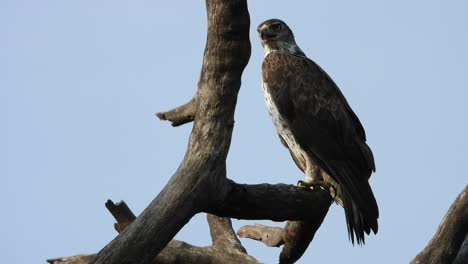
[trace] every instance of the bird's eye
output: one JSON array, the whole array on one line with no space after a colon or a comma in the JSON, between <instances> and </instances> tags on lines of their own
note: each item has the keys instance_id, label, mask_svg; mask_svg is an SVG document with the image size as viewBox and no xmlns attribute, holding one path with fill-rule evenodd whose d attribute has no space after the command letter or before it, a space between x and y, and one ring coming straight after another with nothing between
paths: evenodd
<instances>
[{"instance_id":1,"label":"bird's eye","mask_svg":"<svg viewBox=\"0 0 468 264\"><path fill-rule=\"evenodd\" d=\"M276 24L272 25L272 27L273 31L277 31L276 32L281 30L282 29L282 25L280 24Z\"/></svg>"}]
</instances>

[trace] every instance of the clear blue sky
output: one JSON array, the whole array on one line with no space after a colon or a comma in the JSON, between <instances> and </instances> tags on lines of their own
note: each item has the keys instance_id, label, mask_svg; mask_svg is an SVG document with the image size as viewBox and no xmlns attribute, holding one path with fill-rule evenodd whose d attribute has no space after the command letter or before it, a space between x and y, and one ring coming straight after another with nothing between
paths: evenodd
<instances>
[{"instance_id":1,"label":"clear blue sky","mask_svg":"<svg viewBox=\"0 0 468 264\"><path fill-rule=\"evenodd\" d=\"M155 197L176 170L184 154L191 124L176 129L152 116L153 112L169 109L187 101L193 94L196 88L206 36L206 15L203 1L62 1L0 0L0 174L1 178L0 259L5 263L43 263L46 258L96 252L114 237L113 219L104 207L106 199L125 200L137 214ZM353 247L347 237L343 208L334 205L311 245L299 263L406 263L419 252L428 241L451 203L467 183L468 115L468 22L466 1L374 1L280 1L250 0L252 55L244 74L236 114L236 124L228 160L228 176L239 183L295 183L303 177L278 139L263 102L260 78L262 50L254 29L260 22L273 17L282 19L290 25L301 48L327 71L338 84L366 128L369 143L375 153L377 170L371 181L381 212L379 234L368 238L365 247ZM207 245L210 241L205 215L198 215L179 234L177 238L198 245ZM264 263L276 263L280 250L242 239L243 243L251 254ZM233 220L235 227L252 222Z\"/></svg>"}]
</instances>

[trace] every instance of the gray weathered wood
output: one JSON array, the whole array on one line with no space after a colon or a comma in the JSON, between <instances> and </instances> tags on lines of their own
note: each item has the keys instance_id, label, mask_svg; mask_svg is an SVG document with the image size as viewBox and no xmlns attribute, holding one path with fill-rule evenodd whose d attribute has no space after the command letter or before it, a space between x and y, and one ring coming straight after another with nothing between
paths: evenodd
<instances>
[{"instance_id":1,"label":"gray weathered wood","mask_svg":"<svg viewBox=\"0 0 468 264\"><path fill-rule=\"evenodd\" d=\"M284 228L266 226L257 224L252 226L244 226L239 229L237 233L240 237L253 239L261 242L270 247L277 247L284 245L279 258L279 263L289 264L290 263L295 263L305 252L327 213L324 213L322 218L318 217L311 221L289 221Z\"/></svg>"},{"instance_id":2,"label":"gray weathered wood","mask_svg":"<svg viewBox=\"0 0 468 264\"><path fill-rule=\"evenodd\" d=\"M276 221L299 220L310 220L322 222L331 204L332 200L329 194L322 189L308 190L291 185L281 184L257 184L253 185L243 184L238 184L228 179L224 185L228 190L228 194L222 202L216 206L203 208L203 212L209 213L220 216L241 219L255 220L266 219Z\"/></svg>"},{"instance_id":3,"label":"gray weathered wood","mask_svg":"<svg viewBox=\"0 0 468 264\"><path fill-rule=\"evenodd\" d=\"M296 262L304 253L308 247L324 219L326 215L326 212L322 214L322 217L318 217L311 219L307 221L288 221L286 225L283 230L284 233L283 236L285 243L279 257L279 264L292 264Z\"/></svg>"},{"instance_id":4,"label":"gray weathered wood","mask_svg":"<svg viewBox=\"0 0 468 264\"><path fill-rule=\"evenodd\" d=\"M216 204L223 200L227 192L224 185L226 169L225 161L229 149L234 121L234 112L241 81L241 75L250 57L249 27L250 23L246 0L233 0L227 1L207 0L208 28L208 33L201 74L198 87L196 112L194 116L194 124L185 156L179 168L161 192L129 227L119 235L97 254L91 263L150 263L164 247L191 218L204 207L210 204Z\"/></svg>"},{"instance_id":5,"label":"gray weathered wood","mask_svg":"<svg viewBox=\"0 0 468 264\"><path fill-rule=\"evenodd\" d=\"M211 215L207 216L213 243L211 246L203 247L194 246L187 243L175 240L171 240L165 248L150 262L153 264L172 264L197 263L201 264L208 263L232 263L236 262L248 264L260 264L257 260L249 255L236 236L229 218L223 218ZM131 222L135 220L135 216L123 200L115 205L112 201L108 200L105 207L111 212L117 222L115 225L117 232L122 232ZM88 264L92 258L97 254L91 254L89 255L80 255L69 257L51 259L47 260L50 264Z\"/></svg>"},{"instance_id":6,"label":"gray weathered wood","mask_svg":"<svg viewBox=\"0 0 468 264\"><path fill-rule=\"evenodd\" d=\"M258 263L255 259L247 254L233 232L228 219L209 216L213 245L208 247L196 247L180 241L171 240L179 231L196 213L207 212L220 216L247 219L270 219L275 221L298 220L287 225L283 235L284 247L280 257L281 263L292 263L302 255L325 216L331 203L331 197L322 190L306 191L293 186L281 184L274 185L266 184L252 185L238 184L226 179L226 159L230 144L234 122L234 114L242 73L250 57L249 25L250 23L246 0L206 0L208 19L208 33L201 74L197 92L191 101L175 109L157 114L160 119L170 121L174 127L194 120L193 127L185 156L178 169L161 192L139 216L135 219L118 205L111 208L122 211L112 213L119 220L115 228L121 233L96 255L83 255L67 258L49 260L50 263L80 264L85 263L139 263L143 264L162 263ZM448 263L455 258L466 234L467 223L466 194L462 193L447 214L436 235L423 252L415 258L414 263Z\"/></svg>"},{"instance_id":7,"label":"gray weathered wood","mask_svg":"<svg viewBox=\"0 0 468 264\"><path fill-rule=\"evenodd\" d=\"M130 209L125 202L121 201L116 204L115 204L110 200L108 200L105 204L106 207L115 219L116 219L117 223L114 224L114 229L119 233L120 233L127 228L126 227L136 219L136 217Z\"/></svg>"},{"instance_id":8,"label":"gray weathered wood","mask_svg":"<svg viewBox=\"0 0 468 264\"><path fill-rule=\"evenodd\" d=\"M284 243L284 236L283 228L277 227L272 227L259 224L253 225L248 225L240 227L237 232L237 235L242 238L247 238L259 241L263 243L269 247L281 247Z\"/></svg>"},{"instance_id":9,"label":"gray weathered wood","mask_svg":"<svg viewBox=\"0 0 468 264\"><path fill-rule=\"evenodd\" d=\"M48 259L47 262L51 264L88 264L91 258L92 258L96 255L94 254L81 254L83 255L78 255L74 256L57 258L52 259Z\"/></svg>"},{"instance_id":10,"label":"gray weathered wood","mask_svg":"<svg viewBox=\"0 0 468 264\"><path fill-rule=\"evenodd\" d=\"M223 203L204 211L215 213L219 215L247 219L267 219L279 221L284 221L288 219L302 219L308 222L290 221L282 232L281 240L286 242L281 254L282 263L293 263L303 254L326 215L332 200L328 193L320 189L312 190L305 190L292 185L280 184L260 184L254 185L238 184L226 179L225 185L229 191L227 196ZM199 247L175 240L170 241L157 257L153 258L149 263L229 263L237 258L245 263L258 263L253 257L249 256L234 233L229 218L223 218L208 214L208 219L213 245L209 247ZM135 216L124 202L114 203L108 199L106 207L118 222L114 226L118 232L123 232L135 220ZM71 261L77 264L88 263L88 260L97 255L86 255L49 260L52 263L67 263ZM224 252L232 252L228 254Z\"/></svg>"},{"instance_id":11,"label":"gray weathered wood","mask_svg":"<svg viewBox=\"0 0 468 264\"><path fill-rule=\"evenodd\" d=\"M459 252L464 241L468 233L468 187L467 185L454 202L444 217L435 234L428 244L411 262L413 264L451 264L454 260Z\"/></svg>"},{"instance_id":12,"label":"gray weathered wood","mask_svg":"<svg viewBox=\"0 0 468 264\"><path fill-rule=\"evenodd\" d=\"M189 102L181 106L166 112L162 112L156 113L154 114L161 120L166 120L171 122L174 127L182 125L186 123L191 122L193 121L195 117L197 104L196 97L195 95Z\"/></svg>"}]
</instances>

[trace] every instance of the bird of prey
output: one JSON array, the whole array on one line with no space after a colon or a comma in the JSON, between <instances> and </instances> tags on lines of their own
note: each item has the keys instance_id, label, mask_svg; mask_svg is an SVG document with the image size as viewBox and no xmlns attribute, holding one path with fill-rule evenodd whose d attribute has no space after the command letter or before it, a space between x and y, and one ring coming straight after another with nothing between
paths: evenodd
<instances>
[{"instance_id":1,"label":"bird of prey","mask_svg":"<svg viewBox=\"0 0 468 264\"><path fill-rule=\"evenodd\" d=\"M280 139L284 146L288 148L295 163L305 174L305 181L299 181L299 187L313 188L319 186L328 191L337 203L344 207L349 237L354 245L355 236L358 244L365 244L364 232L369 235L371 230L376 234L378 230L378 206L368 181L375 168L374 158L370 148L366 143L366 137L364 129L360 121L337 86L327 73L314 62L306 56L296 43L291 29L282 21L278 19L270 19L260 24L257 29L264 49L264 60L262 66L263 92L268 110Z\"/></svg>"}]
</instances>

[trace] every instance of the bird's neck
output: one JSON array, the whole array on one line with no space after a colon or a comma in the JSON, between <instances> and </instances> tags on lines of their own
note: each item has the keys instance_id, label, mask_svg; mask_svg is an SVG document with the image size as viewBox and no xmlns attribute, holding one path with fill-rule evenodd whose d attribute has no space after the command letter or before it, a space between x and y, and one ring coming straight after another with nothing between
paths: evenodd
<instances>
[{"instance_id":1,"label":"bird's neck","mask_svg":"<svg viewBox=\"0 0 468 264\"><path fill-rule=\"evenodd\" d=\"M268 55L273 52L278 52L296 55L301 56L305 56L304 52L302 51L294 41L272 41L264 44L264 58Z\"/></svg>"}]
</instances>

